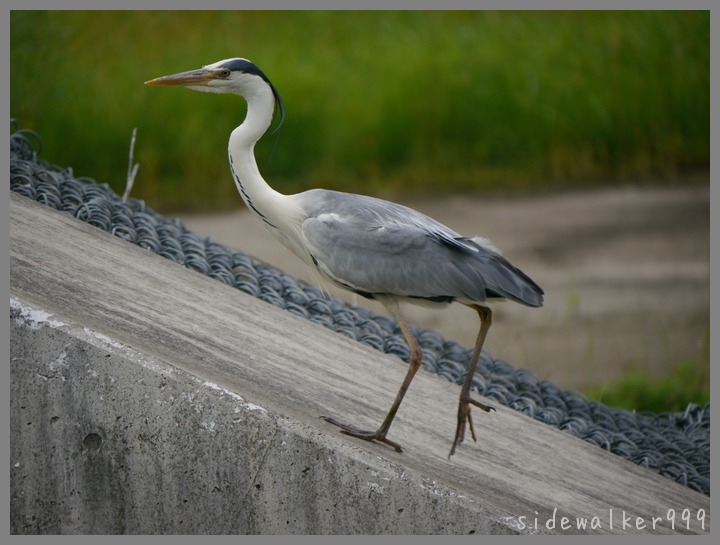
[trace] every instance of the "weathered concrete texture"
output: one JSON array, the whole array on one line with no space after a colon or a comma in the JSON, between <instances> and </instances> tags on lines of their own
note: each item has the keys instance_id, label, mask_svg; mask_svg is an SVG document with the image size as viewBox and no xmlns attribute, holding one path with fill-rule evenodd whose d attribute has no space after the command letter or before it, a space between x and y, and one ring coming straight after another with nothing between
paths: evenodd
<instances>
[{"instance_id":1,"label":"weathered concrete texture","mask_svg":"<svg viewBox=\"0 0 720 545\"><path fill-rule=\"evenodd\" d=\"M704 533L709 531L709 498L503 406L495 413L474 416L480 443L466 442L451 460L446 459L454 429L458 386L420 372L390 433L406 449L403 453L345 436L317 417L326 413L367 427L376 426L388 408L406 368L387 356L24 198L11 195L11 532L16 533L545 533L577 533L576 517L597 518L595 532L649 533L704 532L697 514L705 510ZM684 508L691 514L689 531L679 517ZM674 531L666 515L671 508L677 513ZM561 528L563 515L573 524Z\"/></svg>"},{"instance_id":2,"label":"weathered concrete texture","mask_svg":"<svg viewBox=\"0 0 720 545\"><path fill-rule=\"evenodd\" d=\"M508 532L511 528L489 518L470 502L458 500L458 493L407 473L400 464L351 456L322 440L314 430L251 403L209 381L174 368L84 327L62 323L15 299L11 303L12 339L12 533L106 533L385 533Z\"/></svg>"}]
</instances>

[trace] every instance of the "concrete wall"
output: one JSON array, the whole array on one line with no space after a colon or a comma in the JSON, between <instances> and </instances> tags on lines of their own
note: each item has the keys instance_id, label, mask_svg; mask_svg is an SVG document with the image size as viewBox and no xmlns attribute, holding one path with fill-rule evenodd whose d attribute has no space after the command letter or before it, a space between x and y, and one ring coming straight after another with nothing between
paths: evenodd
<instances>
[{"instance_id":1,"label":"concrete wall","mask_svg":"<svg viewBox=\"0 0 720 545\"><path fill-rule=\"evenodd\" d=\"M14 533L356 533L509 531L505 525L489 521L450 490L435 491L434 486L405 475L398 465L351 457L313 436L313 430L293 423L201 377L195 376L118 343L96 331L51 319L41 310L16 300L11 301L13 402L12 407L12 521Z\"/></svg>"},{"instance_id":2,"label":"concrete wall","mask_svg":"<svg viewBox=\"0 0 720 545\"><path fill-rule=\"evenodd\" d=\"M379 423L392 400L406 369L394 359L17 195L11 195L11 533L330 533L577 533L576 517L597 518L595 532L650 533L703 532L697 513L706 511L705 532L709 531L709 498L507 408L474 417L479 443L465 442L451 461L446 458L454 431L458 386L420 372L390 432L404 452L350 438L317 417L327 414L371 428ZM666 519L669 508L690 510L694 519L688 530ZM562 515L572 521L571 528L561 528ZM622 513L632 517L632 524L622 524Z\"/></svg>"}]
</instances>

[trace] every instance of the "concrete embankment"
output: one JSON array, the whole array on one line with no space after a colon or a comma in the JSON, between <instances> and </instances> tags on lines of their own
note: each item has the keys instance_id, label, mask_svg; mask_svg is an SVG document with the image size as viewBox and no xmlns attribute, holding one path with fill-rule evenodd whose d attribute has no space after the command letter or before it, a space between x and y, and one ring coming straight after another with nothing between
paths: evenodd
<instances>
[{"instance_id":1,"label":"concrete embankment","mask_svg":"<svg viewBox=\"0 0 720 545\"><path fill-rule=\"evenodd\" d=\"M491 414L474 414L479 443L468 440L449 461L447 455L454 430L458 386L419 372L390 432L404 453L346 436L317 417L328 414L369 428L380 423L407 369L395 358L381 353L23 197L11 193L11 468L11 532L17 534L50 533L273 533L277 534L420 533L703 533L709 531L709 497L503 406ZM587 522L587 528L578 530L578 518Z\"/></svg>"}]
</instances>

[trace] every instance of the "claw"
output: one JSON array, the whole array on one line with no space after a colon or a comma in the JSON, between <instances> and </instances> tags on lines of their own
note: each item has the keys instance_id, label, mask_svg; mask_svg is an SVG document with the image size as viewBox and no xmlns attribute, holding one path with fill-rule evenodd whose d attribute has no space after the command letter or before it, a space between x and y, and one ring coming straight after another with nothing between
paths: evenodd
<instances>
[{"instance_id":1,"label":"claw","mask_svg":"<svg viewBox=\"0 0 720 545\"><path fill-rule=\"evenodd\" d=\"M371 431L361 430L355 426L343 423L331 417L321 416L325 421L341 428L341 433L342 433L368 441L374 441L383 443L393 448L397 452L402 452L401 446L397 443L386 438L384 433L381 433L379 430L374 432Z\"/></svg>"},{"instance_id":2,"label":"claw","mask_svg":"<svg viewBox=\"0 0 720 545\"><path fill-rule=\"evenodd\" d=\"M477 440L472 420L470 403L475 406L486 412L493 411L496 409L489 405L484 404L471 398L461 399L458 408L458 419L454 441L448 456L449 459L454 454L456 449L464 440L466 425L468 423L473 441L477 442Z\"/></svg>"}]
</instances>

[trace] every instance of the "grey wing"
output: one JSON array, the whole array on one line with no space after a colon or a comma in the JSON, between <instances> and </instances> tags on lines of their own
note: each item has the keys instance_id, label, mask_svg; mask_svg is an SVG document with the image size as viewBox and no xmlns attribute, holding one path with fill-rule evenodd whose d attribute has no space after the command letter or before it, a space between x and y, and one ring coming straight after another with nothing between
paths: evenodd
<instances>
[{"instance_id":1,"label":"grey wing","mask_svg":"<svg viewBox=\"0 0 720 545\"><path fill-rule=\"evenodd\" d=\"M353 211L322 213L304 220L302 231L305 243L318 269L330 279L346 288L368 297L385 294L438 301L482 302L492 298L507 298L532 306L540 306L542 302L542 290L523 273L514 267L498 253L470 239L461 237L451 230L429 218L430 224L425 226L421 213L409 219L401 216L409 210L399 206L400 215L392 215L391 204L381 200L385 209L369 211L361 199Z\"/></svg>"},{"instance_id":2,"label":"grey wing","mask_svg":"<svg viewBox=\"0 0 720 545\"><path fill-rule=\"evenodd\" d=\"M448 227L428 216L408 207L384 200L372 197L320 189L312 189L296 196L301 199L302 207L307 210L310 217L317 217L323 214L334 214L344 222L359 228L367 227L369 229L394 226L415 227L423 233L438 239L451 246L456 246L474 252L478 246ZM495 248L489 243L490 248Z\"/></svg>"}]
</instances>

